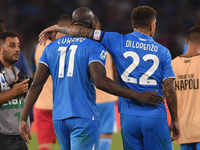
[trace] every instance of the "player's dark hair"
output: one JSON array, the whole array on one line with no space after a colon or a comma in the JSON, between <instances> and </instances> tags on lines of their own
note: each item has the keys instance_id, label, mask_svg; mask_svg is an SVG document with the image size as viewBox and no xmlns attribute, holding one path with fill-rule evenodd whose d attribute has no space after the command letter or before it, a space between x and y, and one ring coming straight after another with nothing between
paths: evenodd
<instances>
[{"instance_id":1,"label":"player's dark hair","mask_svg":"<svg viewBox=\"0 0 200 150\"><path fill-rule=\"evenodd\" d=\"M60 16L58 20L59 27L60 26L66 26L66 25L71 23L71 18L68 14L64 14Z\"/></svg>"},{"instance_id":2,"label":"player's dark hair","mask_svg":"<svg viewBox=\"0 0 200 150\"><path fill-rule=\"evenodd\" d=\"M5 31L5 25L3 21L3 20L0 19L0 33Z\"/></svg>"},{"instance_id":3,"label":"player's dark hair","mask_svg":"<svg viewBox=\"0 0 200 150\"><path fill-rule=\"evenodd\" d=\"M69 20L67 19L71 20L71 18L68 14L64 14L59 17L58 22L62 20Z\"/></svg>"},{"instance_id":4,"label":"player's dark hair","mask_svg":"<svg viewBox=\"0 0 200 150\"><path fill-rule=\"evenodd\" d=\"M0 45L1 45L5 42L7 37L13 37L14 38L18 36L15 34L16 33L5 31L7 32L4 32L0 33Z\"/></svg>"},{"instance_id":5,"label":"player's dark hair","mask_svg":"<svg viewBox=\"0 0 200 150\"><path fill-rule=\"evenodd\" d=\"M199 43L200 39L200 16L199 18L196 26L193 27L188 31L187 38L188 41L198 41Z\"/></svg>"},{"instance_id":6,"label":"player's dark hair","mask_svg":"<svg viewBox=\"0 0 200 150\"><path fill-rule=\"evenodd\" d=\"M136 7L136 8L132 10L131 17L131 21L133 29L134 28L145 28L149 26L154 20L155 19L157 14L156 9L155 11L152 7L146 6L140 6Z\"/></svg>"}]
</instances>

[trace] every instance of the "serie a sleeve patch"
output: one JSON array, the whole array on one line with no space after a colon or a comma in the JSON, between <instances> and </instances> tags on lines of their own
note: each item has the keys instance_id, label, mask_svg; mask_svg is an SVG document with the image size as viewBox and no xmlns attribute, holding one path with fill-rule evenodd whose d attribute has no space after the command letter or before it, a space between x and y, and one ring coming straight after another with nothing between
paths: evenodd
<instances>
[{"instance_id":1,"label":"serie a sleeve patch","mask_svg":"<svg viewBox=\"0 0 200 150\"><path fill-rule=\"evenodd\" d=\"M104 61L105 61L107 54L105 50L102 50L101 55L100 53L100 58Z\"/></svg>"}]
</instances>

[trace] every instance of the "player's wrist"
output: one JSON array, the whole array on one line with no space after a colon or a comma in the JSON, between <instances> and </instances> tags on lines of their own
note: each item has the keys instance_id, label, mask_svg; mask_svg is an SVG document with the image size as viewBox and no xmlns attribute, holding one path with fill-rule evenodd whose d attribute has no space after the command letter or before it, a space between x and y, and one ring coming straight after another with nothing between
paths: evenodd
<instances>
[{"instance_id":1,"label":"player's wrist","mask_svg":"<svg viewBox=\"0 0 200 150\"><path fill-rule=\"evenodd\" d=\"M18 92L16 88L15 86L14 88L15 84L11 90L10 88L11 97L13 98L17 96L18 96Z\"/></svg>"},{"instance_id":2,"label":"player's wrist","mask_svg":"<svg viewBox=\"0 0 200 150\"><path fill-rule=\"evenodd\" d=\"M133 99L135 99L139 100L141 96L141 93L136 91L134 91L133 94Z\"/></svg>"},{"instance_id":3,"label":"player's wrist","mask_svg":"<svg viewBox=\"0 0 200 150\"><path fill-rule=\"evenodd\" d=\"M178 122L178 118L172 118L172 122Z\"/></svg>"},{"instance_id":4,"label":"player's wrist","mask_svg":"<svg viewBox=\"0 0 200 150\"><path fill-rule=\"evenodd\" d=\"M60 30L60 26L56 24L55 26L54 24L55 30L55 32L59 32Z\"/></svg>"},{"instance_id":5,"label":"player's wrist","mask_svg":"<svg viewBox=\"0 0 200 150\"><path fill-rule=\"evenodd\" d=\"M27 120L28 116L26 117L22 115L20 119L20 122L24 122L27 123Z\"/></svg>"}]
</instances>

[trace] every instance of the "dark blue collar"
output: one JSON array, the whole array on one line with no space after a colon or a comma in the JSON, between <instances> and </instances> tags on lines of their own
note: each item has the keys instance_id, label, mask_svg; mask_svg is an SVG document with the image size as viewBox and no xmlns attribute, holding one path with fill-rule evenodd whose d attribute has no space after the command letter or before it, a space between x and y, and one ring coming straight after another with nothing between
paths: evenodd
<instances>
[{"instance_id":1,"label":"dark blue collar","mask_svg":"<svg viewBox=\"0 0 200 150\"><path fill-rule=\"evenodd\" d=\"M145 39L146 40L150 40L154 41L154 39L150 36L145 34L139 33L141 32L133 31L135 32L131 33L139 38Z\"/></svg>"}]
</instances>

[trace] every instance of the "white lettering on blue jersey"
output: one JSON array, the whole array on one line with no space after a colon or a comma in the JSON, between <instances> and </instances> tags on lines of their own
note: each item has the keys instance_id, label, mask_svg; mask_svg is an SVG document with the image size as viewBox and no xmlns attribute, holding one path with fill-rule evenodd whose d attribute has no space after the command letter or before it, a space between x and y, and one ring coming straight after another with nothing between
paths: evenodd
<instances>
[{"instance_id":1,"label":"white lettering on blue jersey","mask_svg":"<svg viewBox=\"0 0 200 150\"><path fill-rule=\"evenodd\" d=\"M60 52L59 67L58 78L64 78L64 70L65 60L67 47L64 47L62 46L58 48L58 51L62 51ZM69 63L67 74L68 77L72 77L73 76L74 64L74 56L78 46L76 45L71 45L69 49L70 50L71 50L70 54Z\"/></svg>"},{"instance_id":2,"label":"white lettering on blue jersey","mask_svg":"<svg viewBox=\"0 0 200 150\"><path fill-rule=\"evenodd\" d=\"M87 38L79 38L81 37L76 38L72 38L66 37L68 38L61 38L58 40L58 44L69 44L75 42L82 42Z\"/></svg>"},{"instance_id":3,"label":"white lettering on blue jersey","mask_svg":"<svg viewBox=\"0 0 200 150\"><path fill-rule=\"evenodd\" d=\"M146 44L142 42L137 42L130 40L126 40L126 47L130 47L138 49L147 50L157 52L158 50L158 46L156 46L153 44Z\"/></svg>"},{"instance_id":4,"label":"white lettering on blue jersey","mask_svg":"<svg viewBox=\"0 0 200 150\"><path fill-rule=\"evenodd\" d=\"M145 62L149 60L153 60L153 65L143 74L142 75L139 79L139 84L142 85L157 85L157 81L154 79L148 79L157 69L159 65L159 60L157 56L152 54L146 54L146 55L142 57ZM130 57L134 58L133 59L133 62L131 63L127 69L125 69L125 70L121 76L121 77L124 82L135 83L137 84L138 83L136 78L132 77L129 77L129 76L135 69L139 64L140 63L140 59L139 55L135 52L131 51L128 51L123 54L125 58Z\"/></svg>"}]
</instances>

